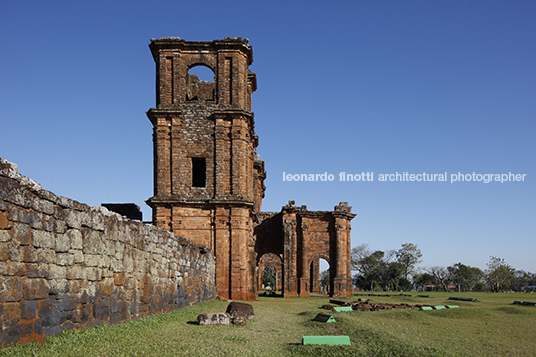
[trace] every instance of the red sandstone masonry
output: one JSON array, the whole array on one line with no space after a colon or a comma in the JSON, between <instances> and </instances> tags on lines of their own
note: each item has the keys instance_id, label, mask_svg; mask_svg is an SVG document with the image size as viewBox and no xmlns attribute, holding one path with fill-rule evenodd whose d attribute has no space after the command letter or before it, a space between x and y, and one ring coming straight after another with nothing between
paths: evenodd
<instances>
[{"instance_id":1,"label":"red sandstone masonry","mask_svg":"<svg viewBox=\"0 0 536 357\"><path fill-rule=\"evenodd\" d=\"M169 311L213 298L215 291L215 264L212 252L191 244L188 240L175 236L169 232L113 213L102 207L91 207L44 190L36 182L18 174L16 166L0 158L0 325L0 345L5 346L17 341L42 340L44 336L56 335L63 330L83 328L99 324L120 322L159 312Z\"/></svg>"},{"instance_id":2,"label":"red sandstone masonry","mask_svg":"<svg viewBox=\"0 0 536 357\"><path fill-rule=\"evenodd\" d=\"M217 292L221 297L235 299L256 299L264 266L271 265L276 268L278 283L285 297L304 297L319 290L319 258L326 259L331 265L331 293L335 296L347 296L351 294L352 282L350 273L350 222L355 216L346 204L340 204L331 212L312 212L289 203L278 215L260 213L265 190L264 182L266 175L264 164L257 153L258 139L254 130L254 118L251 109L251 97L257 87L256 76L248 68L253 60L252 49L247 39L233 38L203 42L186 41L174 36L151 40L150 48L157 67L156 80L157 84L156 107L149 110L147 114L153 126L155 193L147 202L153 209L153 222L159 227L189 238L196 244L212 249L216 257L216 280ZM205 66L214 72L214 82L204 82L188 72L194 66ZM205 185L194 184L194 160L205 162Z\"/></svg>"}]
</instances>

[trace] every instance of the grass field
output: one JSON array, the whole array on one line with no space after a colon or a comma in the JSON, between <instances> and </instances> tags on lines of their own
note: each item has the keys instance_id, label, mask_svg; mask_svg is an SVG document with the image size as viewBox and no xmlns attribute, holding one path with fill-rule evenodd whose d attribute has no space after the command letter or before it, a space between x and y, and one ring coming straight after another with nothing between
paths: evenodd
<instances>
[{"instance_id":1,"label":"grass field","mask_svg":"<svg viewBox=\"0 0 536 357\"><path fill-rule=\"evenodd\" d=\"M160 314L111 326L100 326L80 331L65 332L54 338L48 338L45 344L18 345L0 350L0 356L74 356L78 357L155 356L532 356L536 356L536 307L512 305L515 300L536 302L536 295L517 293L430 293L430 298L417 297L418 293L412 293L413 297L367 297L373 302L379 302L440 305L459 305L459 309L427 311L395 309L372 312L357 312L331 313L337 321L332 324L311 321L319 313L328 313L321 306L328 303L329 298L286 299L260 296L257 301L251 301L255 311L255 318L244 327L232 326L199 326L196 322L197 315L203 312L224 312L228 303L216 300L164 314ZM352 346L303 346L300 339L305 335L331 335L336 334L349 335ZM452 301L447 300L449 296L478 298L478 302Z\"/></svg>"}]
</instances>

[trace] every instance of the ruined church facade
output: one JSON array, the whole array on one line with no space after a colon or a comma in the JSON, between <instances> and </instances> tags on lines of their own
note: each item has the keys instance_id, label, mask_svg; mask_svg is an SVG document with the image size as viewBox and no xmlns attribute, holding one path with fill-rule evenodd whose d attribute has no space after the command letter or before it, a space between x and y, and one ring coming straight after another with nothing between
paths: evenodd
<instances>
[{"instance_id":1,"label":"ruined church facade","mask_svg":"<svg viewBox=\"0 0 536 357\"><path fill-rule=\"evenodd\" d=\"M264 266L273 265L278 274L278 285L285 297L304 297L319 291L319 259L325 259L330 265L330 291L333 296L352 296L352 286L350 263L350 223L354 216L346 203L341 203L331 211L308 211L305 206L297 207L292 200L277 213L260 212L265 190L264 181L266 174L264 163L256 153L258 139L254 129L254 118L251 108L252 93L257 89L256 75L248 69L253 60L251 47L245 38L228 38L206 42L193 42L175 38L152 39L149 46L156 64L156 107L149 110L147 114L153 126L154 160L154 195L146 201L153 210L153 224L188 239L195 244L212 249L216 258L216 289L219 296L230 299L245 300L256 299ZM208 67L214 74L214 81L202 81L189 70L196 66Z\"/></svg>"}]
</instances>

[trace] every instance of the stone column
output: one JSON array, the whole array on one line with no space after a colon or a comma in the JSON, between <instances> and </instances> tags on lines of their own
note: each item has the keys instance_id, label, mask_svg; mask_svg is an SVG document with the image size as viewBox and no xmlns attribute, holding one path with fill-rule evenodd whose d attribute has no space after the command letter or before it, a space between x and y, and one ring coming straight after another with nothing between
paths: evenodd
<instances>
[{"instance_id":1,"label":"stone column","mask_svg":"<svg viewBox=\"0 0 536 357\"><path fill-rule=\"evenodd\" d=\"M217 294L223 298L230 299L230 258L231 254L230 249L230 242L231 230L229 218L230 218L230 211L224 206L215 206L215 234L214 232L215 239L215 245L214 254L216 258L216 284Z\"/></svg>"},{"instance_id":2,"label":"stone column","mask_svg":"<svg viewBox=\"0 0 536 357\"><path fill-rule=\"evenodd\" d=\"M229 121L226 118L225 114L215 114L216 118L215 129L215 166L214 170L215 174L214 191L215 199L221 199L230 194L231 166L231 160L230 155L231 149L231 145L229 137L230 125Z\"/></svg>"},{"instance_id":3,"label":"stone column","mask_svg":"<svg viewBox=\"0 0 536 357\"><path fill-rule=\"evenodd\" d=\"M308 263L308 237L306 236L308 225L306 222L301 222L299 228L301 232L301 237L297 237L299 239L301 238L301 256L300 258L301 262L300 282L299 297L310 297L310 267Z\"/></svg>"},{"instance_id":4,"label":"stone column","mask_svg":"<svg viewBox=\"0 0 536 357\"><path fill-rule=\"evenodd\" d=\"M283 208L282 212L283 216L284 252L283 266L284 271L283 292L285 297L298 297L297 261L296 236L296 229L297 225L296 218L296 214L297 210L294 201L289 201L289 204Z\"/></svg>"}]
</instances>

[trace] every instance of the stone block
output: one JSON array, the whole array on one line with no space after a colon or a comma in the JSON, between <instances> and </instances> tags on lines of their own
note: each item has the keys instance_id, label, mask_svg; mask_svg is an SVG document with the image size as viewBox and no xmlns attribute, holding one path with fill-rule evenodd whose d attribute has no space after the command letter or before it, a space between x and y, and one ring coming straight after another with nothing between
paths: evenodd
<instances>
[{"instance_id":1,"label":"stone block","mask_svg":"<svg viewBox=\"0 0 536 357\"><path fill-rule=\"evenodd\" d=\"M25 264L26 268L26 277L29 278L47 278L49 274L48 273L48 265L46 264L31 263L27 263Z\"/></svg>"},{"instance_id":2,"label":"stone block","mask_svg":"<svg viewBox=\"0 0 536 357\"><path fill-rule=\"evenodd\" d=\"M42 278L26 278L22 280L23 294L24 300L34 300L47 298L49 294L51 286L47 280Z\"/></svg>"},{"instance_id":3,"label":"stone block","mask_svg":"<svg viewBox=\"0 0 536 357\"><path fill-rule=\"evenodd\" d=\"M74 259L74 263L83 263L85 262L85 258L83 253L79 250L70 250L69 253L73 255Z\"/></svg>"},{"instance_id":4,"label":"stone block","mask_svg":"<svg viewBox=\"0 0 536 357\"><path fill-rule=\"evenodd\" d=\"M56 219L54 221L54 230L56 233L63 234L67 231L67 227L65 221Z\"/></svg>"},{"instance_id":5,"label":"stone block","mask_svg":"<svg viewBox=\"0 0 536 357\"><path fill-rule=\"evenodd\" d=\"M55 295L60 295L64 294L68 292L70 287L67 279L52 279L48 282L50 282L50 294Z\"/></svg>"},{"instance_id":6,"label":"stone block","mask_svg":"<svg viewBox=\"0 0 536 357\"><path fill-rule=\"evenodd\" d=\"M55 263L58 265L63 266L72 266L74 263L74 255L69 253L60 253L56 255Z\"/></svg>"},{"instance_id":7,"label":"stone block","mask_svg":"<svg viewBox=\"0 0 536 357\"><path fill-rule=\"evenodd\" d=\"M65 221L66 214L64 208L58 205L55 205L54 208L54 217L56 220L60 220Z\"/></svg>"},{"instance_id":8,"label":"stone block","mask_svg":"<svg viewBox=\"0 0 536 357\"><path fill-rule=\"evenodd\" d=\"M79 249L79 250L83 249L83 240L82 233L77 229L69 229L66 234L69 237L70 241L71 249Z\"/></svg>"},{"instance_id":9,"label":"stone block","mask_svg":"<svg viewBox=\"0 0 536 357\"><path fill-rule=\"evenodd\" d=\"M9 243L3 242L1 242L0 245L0 261L5 261L9 259L9 255L10 251L9 247Z\"/></svg>"},{"instance_id":10,"label":"stone block","mask_svg":"<svg viewBox=\"0 0 536 357\"><path fill-rule=\"evenodd\" d=\"M57 264L49 264L49 279L65 279L67 270L65 267L56 265Z\"/></svg>"},{"instance_id":11,"label":"stone block","mask_svg":"<svg viewBox=\"0 0 536 357\"><path fill-rule=\"evenodd\" d=\"M70 250L71 246L71 242L70 237L64 234L56 234L55 247L55 251L58 253L64 252L68 252Z\"/></svg>"},{"instance_id":12,"label":"stone block","mask_svg":"<svg viewBox=\"0 0 536 357\"><path fill-rule=\"evenodd\" d=\"M12 223L8 218L6 213L1 211L0 212L0 229L9 229L11 228L13 224Z\"/></svg>"},{"instance_id":13,"label":"stone block","mask_svg":"<svg viewBox=\"0 0 536 357\"><path fill-rule=\"evenodd\" d=\"M55 227L55 221L53 217L46 215L44 215L43 218L43 227L42 229L49 232L53 232Z\"/></svg>"},{"instance_id":14,"label":"stone block","mask_svg":"<svg viewBox=\"0 0 536 357\"><path fill-rule=\"evenodd\" d=\"M18 210L18 220L20 223L24 223L29 225L31 221L31 216L29 211L25 210Z\"/></svg>"},{"instance_id":15,"label":"stone block","mask_svg":"<svg viewBox=\"0 0 536 357\"><path fill-rule=\"evenodd\" d=\"M66 296L58 296L57 299L56 304L57 308L61 311L73 311L78 307L79 303L78 299L72 296L64 295Z\"/></svg>"},{"instance_id":16,"label":"stone block","mask_svg":"<svg viewBox=\"0 0 536 357\"><path fill-rule=\"evenodd\" d=\"M82 231L83 241L83 250L84 254L97 254L102 255L106 253L106 248L101 232L86 229Z\"/></svg>"},{"instance_id":17,"label":"stone block","mask_svg":"<svg viewBox=\"0 0 536 357\"><path fill-rule=\"evenodd\" d=\"M37 249L32 246L24 246L22 247L23 255L23 261L27 263L36 263L38 260L38 249Z\"/></svg>"},{"instance_id":18,"label":"stone block","mask_svg":"<svg viewBox=\"0 0 536 357\"><path fill-rule=\"evenodd\" d=\"M17 326L19 327L20 333L20 337L24 342L24 339L28 339L33 332L33 323L25 322L26 321L21 321Z\"/></svg>"},{"instance_id":19,"label":"stone block","mask_svg":"<svg viewBox=\"0 0 536 357\"><path fill-rule=\"evenodd\" d=\"M26 268L24 264L19 262L16 262L7 261L3 262L0 262L0 275L9 276L22 276L26 274Z\"/></svg>"},{"instance_id":20,"label":"stone block","mask_svg":"<svg viewBox=\"0 0 536 357\"><path fill-rule=\"evenodd\" d=\"M114 256L115 254L115 249L116 245L115 242L107 240L105 242L105 253L109 256Z\"/></svg>"},{"instance_id":21,"label":"stone block","mask_svg":"<svg viewBox=\"0 0 536 357\"><path fill-rule=\"evenodd\" d=\"M102 268L101 271L101 277L104 278L113 278L113 272L110 270L106 268Z\"/></svg>"},{"instance_id":22,"label":"stone block","mask_svg":"<svg viewBox=\"0 0 536 357\"><path fill-rule=\"evenodd\" d=\"M199 315L198 314L197 321L199 325L229 325L231 321L230 316L226 313L203 313Z\"/></svg>"},{"instance_id":23,"label":"stone block","mask_svg":"<svg viewBox=\"0 0 536 357\"><path fill-rule=\"evenodd\" d=\"M116 242L115 253L115 257L120 260L124 259L123 258L124 248L124 243L120 242Z\"/></svg>"},{"instance_id":24,"label":"stone block","mask_svg":"<svg viewBox=\"0 0 536 357\"><path fill-rule=\"evenodd\" d=\"M88 267L95 267L99 266L102 259L102 256L98 255L85 254L84 257L85 265Z\"/></svg>"},{"instance_id":25,"label":"stone block","mask_svg":"<svg viewBox=\"0 0 536 357\"><path fill-rule=\"evenodd\" d=\"M11 236L7 230L0 230L0 242L9 242L11 240Z\"/></svg>"},{"instance_id":26,"label":"stone block","mask_svg":"<svg viewBox=\"0 0 536 357\"><path fill-rule=\"evenodd\" d=\"M54 263L55 261L55 251L52 249L37 249L37 262L41 264L47 264Z\"/></svg>"},{"instance_id":27,"label":"stone block","mask_svg":"<svg viewBox=\"0 0 536 357\"><path fill-rule=\"evenodd\" d=\"M65 217L65 221L68 228L72 228L79 229L81 228L81 222L82 218L80 212L70 209L71 210L66 210Z\"/></svg>"},{"instance_id":28,"label":"stone block","mask_svg":"<svg viewBox=\"0 0 536 357\"><path fill-rule=\"evenodd\" d=\"M131 277L127 277L129 278L126 278L125 283L124 285L125 289L134 289L136 286L136 279Z\"/></svg>"},{"instance_id":29,"label":"stone block","mask_svg":"<svg viewBox=\"0 0 536 357\"><path fill-rule=\"evenodd\" d=\"M43 228L43 216L41 213L33 211L31 211L30 214L30 226L35 229L37 229L39 230Z\"/></svg>"},{"instance_id":30,"label":"stone block","mask_svg":"<svg viewBox=\"0 0 536 357\"><path fill-rule=\"evenodd\" d=\"M48 200L43 200L41 201L42 205L42 212L48 215L54 215L55 209L54 204Z\"/></svg>"},{"instance_id":31,"label":"stone block","mask_svg":"<svg viewBox=\"0 0 536 357\"><path fill-rule=\"evenodd\" d=\"M101 279L101 273L99 268L86 268L86 274L87 280L92 281L96 281Z\"/></svg>"},{"instance_id":32,"label":"stone block","mask_svg":"<svg viewBox=\"0 0 536 357\"><path fill-rule=\"evenodd\" d=\"M88 226L93 229L100 231L104 231L104 222L103 215L98 212L92 211L88 213Z\"/></svg>"},{"instance_id":33,"label":"stone block","mask_svg":"<svg viewBox=\"0 0 536 357\"><path fill-rule=\"evenodd\" d=\"M126 274L123 272L119 273L114 273L113 276L114 280L114 284L117 286L122 286L125 284L126 280Z\"/></svg>"},{"instance_id":34,"label":"stone block","mask_svg":"<svg viewBox=\"0 0 536 357\"><path fill-rule=\"evenodd\" d=\"M37 248L55 248L55 244L54 235L53 233L35 229L33 230L32 231L32 245Z\"/></svg>"},{"instance_id":35,"label":"stone block","mask_svg":"<svg viewBox=\"0 0 536 357\"><path fill-rule=\"evenodd\" d=\"M23 291L22 287L21 278L17 276L4 276L0 278L0 302L13 302L20 301L23 296Z\"/></svg>"},{"instance_id":36,"label":"stone block","mask_svg":"<svg viewBox=\"0 0 536 357\"><path fill-rule=\"evenodd\" d=\"M5 345L9 345L14 343L20 340L21 336L20 331L20 327L19 325L16 325L6 328L2 331L2 344Z\"/></svg>"},{"instance_id":37,"label":"stone block","mask_svg":"<svg viewBox=\"0 0 536 357\"><path fill-rule=\"evenodd\" d=\"M36 301L36 303L37 313L39 317L43 318L50 315L52 312L51 303L51 299L43 299L45 300L40 300Z\"/></svg>"},{"instance_id":38,"label":"stone block","mask_svg":"<svg viewBox=\"0 0 536 357\"><path fill-rule=\"evenodd\" d=\"M35 300L32 300L28 301L22 301L20 305L21 307L21 318L24 319L33 319L37 317L37 304Z\"/></svg>"},{"instance_id":39,"label":"stone block","mask_svg":"<svg viewBox=\"0 0 536 357\"><path fill-rule=\"evenodd\" d=\"M32 239L31 230L29 225L17 222L15 222L13 228L13 239L18 242L18 244L25 246L26 245L30 245L32 241Z\"/></svg>"},{"instance_id":40,"label":"stone block","mask_svg":"<svg viewBox=\"0 0 536 357\"><path fill-rule=\"evenodd\" d=\"M43 327L42 330L43 334L49 336L56 336L60 334L63 330L63 327L58 325L53 325L55 326Z\"/></svg>"},{"instance_id":41,"label":"stone block","mask_svg":"<svg viewBox=\"0 0 536 357\"><path fill-rule=\"evenodd\" d=\"M226 310L227 314L231 317L234 325L236 320L236 324L244 325L247 320L251 320L254 316L254 311L252 305L246 303L242 303L234 301L228 305Z\"/></svg>"},{"instance_id":42,"label":"stone block","mask_svg":"<svg viewBox=\"0 0 536 357\"><path fill-rule=\"evenodd\" d=\"M11 261L16 262L22 262L24 257L23 247L19 245L14 241L8 242L10 250L9 256Z\"/></svg>"},{"instance_id":43,"label":"stone block","mask_svg":"<svg viewBox=\"0 0 536 357\"><path fill-rule=\"evenodd\" d=\"M74 294L79 294L81 291L82 284L82 280L68 280L69 287L69 291Z\"/></svg>"},{"instance_id":44,"label":"stone block","mask_svg":"<svg viewBox=\"0 0 536 357\"><path fill-rule=\"evenodd\" d=\"M2 316L3 326L4 329L13 326L17 324L21 318L21 308L19 302L6 302L3 306L3 312Z\"/></svg>"},{"instance_id":45,"label":"stone block","mask_svg":"<svg viewBox=\"0 0 536 357\"><path fill-rule=\"evenodd\" d=\"M86 279L86 269L84 266L80 265L74 265L68 269L66 274L66 278L69 280L76 280L80 279L82 280Z\"/></svg>"}]
</instances>

